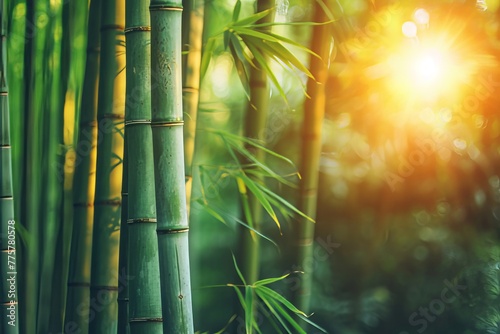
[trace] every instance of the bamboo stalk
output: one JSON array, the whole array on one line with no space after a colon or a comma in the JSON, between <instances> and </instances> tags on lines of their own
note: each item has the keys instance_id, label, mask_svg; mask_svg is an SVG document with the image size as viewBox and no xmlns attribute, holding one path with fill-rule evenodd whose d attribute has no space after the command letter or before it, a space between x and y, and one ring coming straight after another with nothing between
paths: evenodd
<instances>
[{"instance_id":1,"label":"bamboo stalk","mask_svg":"<svg viewBox=\"0 0 500 334\"><path fill-rule=\"evenodd\" d=\"M151 85L158 85L158 89L152 90L152 124L154 159L155 165L156 201L158 225L157 229L160 267L163 322L163 330L164 334L194 333L191 296L188 239L188 222L187 218L183 139L182 89L181 60L181 26L182 2L178 0L174 1L152 0L150 5L151 19L151 67L157 74Z\"/></svg>"},{"instance_id":2,"label":"bamboo stalk","mask_svg":"<svg viewBox=\"0 0 500 334\"><path fill-rule=\"evenodd\" d=\"M298 209L311 218L315 219L316 213L319 167L321 148L321 131L324 117L325 103L325 85L328 73L327 65L331 34L331 25L317 25L313 27L311 50L321 57L311 56L310 70L315 80L309 79L307 85L307 91L310 98L305 100L302 133L302 141L300 171L302 178L300 183ZM313 258L314 224L303 217L297 217L295 224L295 237L297 256L297 262L304 272L301 276L299 288L293 291L293 302L304 312L309 314L313 272ZM324 22L328 20L321 3L317 1L314 8L314 22Z\"/></svg>"},{"instance_id":3,"label":"bamboo stalk","mask_svg":"<svg viewBox=\"0 0 500 334\"><path fill-rule=\"evenodd\" d=\"M182 78L183 96L184 128L184 154L185 168L186 200L188 219L190 212L190 205L192 189L193 175L192 170L195 146L197 117L199 100L200 78L200 71L202 48L204 6L203 1L189 0L183 0L182 28L182 41L183 51L186 52L183 56Z\"/></svg>"},{"instance_id":4,"label":"bamboo stalk","mask_svg":"<svg viewBox=\"0 0 500 334\"><path fill-rule=\"evenodd\" d=\"M263 145L265 145L265 138L269 100L269 87L266 73L258 63L255 67L251 67L250 74L250 98L246 114L245 123L245 136L257 140ZM242 268L242 272L247 282L251 284L259 279L260 263L260 241L256 233L246 228L242 227L242 241L244 264ZM249 208L252 219L247 224L260 231L262 216L262 207L256 197L250 192L248 195ZM257 0L257 12L261 12L270 9L274 7L274 0ZM257 148L251 145L246 145L246 149L252 153L259 161L264 162L265 158L264 151ZM274 17L274 12L257 21L260 23L268 23L273 21ZM263 177L251 175L253 180L260 183L264 182ZM269 26L258 29L265 31L270 31L272 26ZM243 164L249 163L245 160Z\"/></svg>"},{"instance_id":5,"label":"bamboo stalk","mask_svg":"<svg viewBox=\"0 0 500 334\"><path fill-rule=\"evenodd\" d=\"M24 207L21 211L20 222L29 232L29 246L21 249L23 269L19 276L20 280L20 300L24 301L20 306L20 316L32 317L38 313L39 277L39 228L38 219L40 215L39 200L41 178L39 168L41 161L41 149L39 141L40 115L36 112L35 93L36 86L34 74L37 60L36 43L40 38L40 32L33 23L35 19L35 0L26 0L26 7L25 43L24 64L24 97L23 95L25 121L23 158L24 164L22 181L21 202ZM21 331L28 333L36 333L36 321L21 323Z\"/></svg>"},{"instance_id":6,"label":"bamboo stalk","mask_svg":"<svg viewBox=\"0 0 500 334\"><path fill-rule=\"evenodd\" d=\"M122 170L123 144L123 128L125 97L125 66L124 23L125 5L124 0L108 0L102 2L101 33L101 50L99 82L98 115L98 136L95 205L93 235L89 317L89 333L113 333L117 331L118 264L121 193Z\"/></svg>"},{"instance_id":7,"label":"bamboo stalk","mask_svg":"<svg viewBox=\"0 0 500 334\"><path fill-rule=\"evenodd\" d=\"M6 17L5 13L6 5L4 1L0 0L0 25L1 29L0 60L0 180L0 248L1 254L0 261L1 277L0 288L0 332L7 334L15 334L19 333L19 323L18 319L10 317L11 313L16 317L18 316L17 295L17 290L19 287L16 274L9 274L17 272L16 259L15 228L11 151L8 90L7 77L7 54L6 50L7 46L7 40L5 24ZM15 322L8 323L15 320Z\"/></svg>"},{"instance_id":8,"label":"bamboo stalk","mask_svg":"<svg viewBox=\"0 0 500 334\"><path fill-rule=\"evenodd\" d=\"M101 0L92 0L90 4L88 24L88 36L86 65L83 89L79 125L79 133L76 150L75 173L73 195L73 226L70 259L70 266L68 276L68 288L65 318L65 328L78 328L84 333L88 333L88 312L82 312L81 305L90 305L90 274L92 247L92 238L94 214L94 200L97 134L97 107L99 79L100 39Z\"/></svg>"},{"instance_id":9,"label":"bamboo stalk","mask_svg":"<svg viewBox=\"0 0 500 334\"><path fill-rule=\"evenodd\" d=\"M156 232L157 225L156 214L154 167L151 122L151 53L149 1L145 0L128 0L126 17L127 67L126 133L127 143L129 188L127 225L129 230L129 271L131 276L129 297L130 333L163 333L163 328L160 289L160 273L158 247Z\"/></svg>"},{"instance_id":10,"label":"bamboo stalk","mask_svg":"<svg viewBox=\"0 0 500 334\"><path fill-rule=\"evenodd\" d=\"M119 284L117 301L118 305L118 317L117 334L130 334L129 317L129 285L127 281L125 284ZM127 223L122 223L120 229L119 257L118 272L119 277L125 275L128 279L129 271L129 229ZM128 203L129 199L128 192L128 155L127 151L128 143L128 138L125 132L124 144L125 148L123 158L122 192L121 217L121 222L127 222L128 218Z\"/></svg>"},{"instance_id":11,"label":"bamboo stalk","mask_svg":"<svg viewBox=\"0 0 500 334\"><path fill-rule=\"evenodd\" d=\"M40 287L38 299L37 332L42 333L49 332L50 313L57 311L50 308L52 298L59 294L52 291L52 284L54 275L57 238L57 233L61 224L61 196L63 189L62 176L58 175L58 166L63 164L60 160L59 148L63 143L63 112L61 100L61 84L60 80L61 70L61 65L59 61L61 53L61 39L56 38L58 28L61 28L61 6L51 5L48 12L53 16L46 29L48 31L44 46L47 63L51 68L46 73L44 77L45 89L47 93L42 111L43 115L43 142L44 152L41 169L44 176L42 183L44 194L40 201L42 205L42 218L44 223L41 227L41 234L40 243L44 245L39 256L41 267L39 282Z\"/></svg>"}]
</instances>

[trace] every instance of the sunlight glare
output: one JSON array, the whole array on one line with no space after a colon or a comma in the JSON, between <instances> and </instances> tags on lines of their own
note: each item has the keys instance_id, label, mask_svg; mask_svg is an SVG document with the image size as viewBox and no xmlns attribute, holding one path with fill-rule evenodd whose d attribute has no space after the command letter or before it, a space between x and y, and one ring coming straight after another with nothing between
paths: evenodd
<instances>
[{"instance_id":1,"label":"sunlight glare","mask_svg":"<svg viewBox=\"0 0 500 334\"><path fill-rule=\"evenodd\" d=\"M414 18L415 22L421 25L427 25L429 22L429 18L430 18L429 14L425 9L421 8L419 9L417 9L414 14Z\"/></svg>"},{"instance_id":2,"label":"sunlight glare","mask_svg":"<svg viewBox=\"0 0 500 334\"><path fill-rule=\"evenodd\" d=\"M407 37L412 38L417 36L417 27L415 23L411 21L406 21L402 26L402 30L403 34Z\"/></svg>"},{"instance_id":3,"label":"sunlight glare","mask_svg":"<svg viewBox=\"0 0 500 334\"><path fill-rule=\"evenodd\" d=\"M432 54L425 54L417 58L415 65L415 75L418 80L422 83L429 83L434 81L440 76L441 72L441 65L437 56Z\"/></svg>"}]
</instances>

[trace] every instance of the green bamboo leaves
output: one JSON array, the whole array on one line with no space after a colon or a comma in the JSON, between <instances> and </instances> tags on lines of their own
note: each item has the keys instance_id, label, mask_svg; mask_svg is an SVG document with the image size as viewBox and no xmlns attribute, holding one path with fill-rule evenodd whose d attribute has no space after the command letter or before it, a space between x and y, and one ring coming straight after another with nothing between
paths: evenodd
<instances>
[{"instance_id":1,"label":"green bamboo leaves","mask_svg":"<svg viewBox=\"0 0 500 334\"><path fill-rule=\"evenodd\" d=\"M273 14L273 9L267 9L254 14L238 21L241 5L240 0L238 0L234 8L232 20L224 29L221 33L209 38L207 42L201 64L201 69L202 77L206 72L210 62L211 55L217 44L217 40L222 34L224 42L224 47L230 50L238 74L248 96L250 95L250 67L258 68L264 72L271 81L282 97L286 100L286 95L274 72L267 60L272 59L284 68L295 68L309 77L314 79L310 71L285 45L293 46L299 50L317 56L316 54L303 45L283 36L261 29L275 25L271 22L259 22L263 19Z\"/></svg>"},{"instance_id":2,"label":"green bamboo leaves","mask_svg":"<svg viewBox=\"0 0 500 334\"><path fill-rule=\"evenodd\" d=\"M160 291L160 273L157 236L156 231L157 227L155 194L151 116L151 33L149 7L149 0L127 0L126 20L127 64L126 74L127 80L126 118L125 129L127 147L126 151L128 168L128 218L126 222L122 222L122 226L127 225L128 235L128 264L129 274L131 278L129 285L129 313L130 333L163 333ZM160 86L154 85L154 91L159 90ZM123 244L127 243L124 239Z\"/></svg>"},{"instance_id":3,"label":"green bamboo leaves","mask_svg":"<svg viewBox=\"0 0 500 334\"><path fill-rule=\"evenodd\" d=\"M244 286L233 284L226 284L230 287L233 287L244 310L245 322L245 332L248 334L255 332L262 333L255 319L255 312L260 312L267 315L268 319L274 327L275 332L293 334L297 333L304 334L307 333L294 318L294 316L298 317L325 334L326 331L308 319L308 315L296 307L289 301L280 294L267 286L285 279L290 275L290 273L279 277L268 278L259 280L252 284L248 284L238 266L233 255L233 260L236 271ZM259 306L256 309L255 305Z\"/></svg>"},{"instance_id":4,"label":"green bamboo leaves","mask_svg":"<svg viewBox=\"0 0 500 334\"><path fill-rule=\"evenodd\" d=\"M13 189L11 151L9 114L8 91L7 77L6 73L7 69L7 49L7 39L5 27L5 12L6 6L3 0L0 3L0 24L1 30L0 53L0 181L0 248L1 254L0 261L1 277L0 288L0 301L1 305L0 314L0 332L7 334L17 334L19 330L17 298L16 249L16 230L14 216Z\"/></svg>"},{"instance_id":5,"label":"green bamboo leaves","mask_svg":"<svg viewBox=\"0 0 500 334\"><path fill-rule=\"evenodd\" d=\"M164 328L164 334L193 333L193 322L189 260L188 233L189 229L186 204L183 135L181 35L182 2L154 0L150 2L151 26L151 66L156 75L151 85L159 88L152 90L152 123L156 203L158 224L157 228L161 283L161 296Z\"/></svg>"},{"instance_id":6,"label":"green bamboo leaves","mask_svg":"<svg viewBox=\"0 0 500 334\"><path fill-rule=\"evenodd\" d=\"M91 275L91 301L88 314L90 323L89 332L96 333L114 333L117 329L118 258L119 240L122 170L124 113L125 99L125 66L124 23L125 5L124 0L110 0L102 2L101 39L101 59L99 87L98 116L98 129L100 137L98 141L97 154L96 186Z\"/></svg>"}]
</instances>

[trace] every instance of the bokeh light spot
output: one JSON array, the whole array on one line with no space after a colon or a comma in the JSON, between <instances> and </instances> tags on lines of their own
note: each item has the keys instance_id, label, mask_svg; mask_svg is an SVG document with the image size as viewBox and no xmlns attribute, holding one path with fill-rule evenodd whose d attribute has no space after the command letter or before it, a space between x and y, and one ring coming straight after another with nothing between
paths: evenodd
<instances>
[{"instance_id":1,"label":"bokeh light spot","mask_svg":"<svg viewBox=\"0 0 500 334\"><path fill-rule=\"evenodd\" d=\"M415 23L411 21L406 21L402 26L402 31L405 36L411 38L416 37L417 33L417 27Z\"/></svg>"},{"instance_id":2,"label":"bokeh light spot","mask_svg":"<svg viewBox=\"0 0 500 334\"><path fill-rule=\"evenodd\" d=\"M419 9L417 9L414 14L414 19L416 23L423 25L427 25L429 22L429 18L430 18L429 14L425 9L421 8Z\"/></svg>"}]
</instances>

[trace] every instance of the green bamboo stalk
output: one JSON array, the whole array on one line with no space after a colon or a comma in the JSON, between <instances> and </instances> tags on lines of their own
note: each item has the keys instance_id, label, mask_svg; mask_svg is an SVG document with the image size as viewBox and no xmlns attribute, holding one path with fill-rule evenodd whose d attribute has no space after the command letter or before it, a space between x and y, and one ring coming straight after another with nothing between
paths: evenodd
<instances>
[{"instance_id":1,"label":"green bamboo stalk","mask_svg":"<svg viewBox=\"0 0 500 334\"><path fill-rule=\"evenodd\" d=\"M92 0L90 4L88 24L88 32L87 55L79 124L79 134L76 149L75 174L73 189L73 226L70 259L70 266L68 276L68 287L65 317L65 329L75 328L81 330L83 334L88 332L88 312L81 307L88 307L90 300L90 274L92 247L92 237L94 213L94 198L97 136L97 110L100 50L100 34L101 4L100 0Z\"/></svg>"},{"instance_id":2,"label":"green bamboo stalk","mask_svg":"<svg viewBox=\"0 0 500 334\"><path fill-rule=\"evenodd\" d=\"M263 145L265 145L265 138L269 99L269 87L266 73L257 62L256 67L252 67L250 71L250 98L245 118L245 136L257 140ZM256 233L246 228L242 227L242 241L244 265L242 267L242 272L248 284L252 284L259 279L260 263L260 241ZM251 220L246 223L257 230L260 230L262 215L262 207L259 201L252 193L248 193L248 201ZM257 12L265 11L274 7L274 0L257 0ZM246 145L246 149L252 153L259 161L264 162L265 158L265 152L251 145ZM269 23L273 21L274 17L274 12L261 19L258 23ZM263 177L251 175L252 179L256 182L264 182ZM258 29L262 31L271 31L271 26ZM249 162L243 161L243 165Z\"/></svg>"},{"instance_id":3,"label":"green bamboo stalk","mask_svg":"<svg viewBox=\"0 0 500 334\"><path fill-rule=\"evenodd\" d=\"M12 172L11 150L9 112L8 88L7 77L7 57L6 14L6 6L5 1L0 0L0 22L1 32L0 55L0 181L0 249L1 253L0 262L0 267L1 271L0 276L0 303L1 307L0 316L0 332L7 334L15 334L19 333L19 326L17 300L17 292L19 287L16 274L10 274L17 272L16 259L16 248L15 229ZM11 317L11 311L14 318Z\"/></svg>"},{"instance_id":4,"label":"green bamboo stalk","mask_svg":"<svg viewBox=\"0 0 500 334\"><path fill-rule=\"evenodd\" d=\"M300 183L298 209L310 218L315 219L316 213L318 182L318 176L321 148L321 131L324 117L325 103L325 85L328 73L327 63L329 54L331 35L331 25L318 25L313 28L311 48L320 58L311 56L310 70L315 80L309 78L307 86L307 91L310 98L306 99L304 107L304 117L302 131L302 141L300 171L302 178ZM297 254L297 262L304 272L301 278L299 288L293 291L292 301L304 312L309 314L313 272L313 259L314 223L302 217L297 217L295 225L295 238ZM314 22L324 22L329 20L322 6L325 4L316 1L314 11Z\"/></svg>"},{"instance_id":5,"label":"green bamboo stalk","mask_svg":"<svg viewBox=\"0 0 500 334\"><path fill-rule=\"evenodd\" d=\"M120 285L120 279L119 278L118 297L118 317L117 334L130 334L129 317L129 285L127 281L125 284ZM129 272L129 231L128 224L121 224L120 231L119 256L118 273L119 277L128 276ZM125 135L124 142L125 148L123 158L122 192L121 217L121 222L127 222L128 218L128 188L129 190L128 183L128 155L127 151L128 143L128 138L126 133Z\"/></svg>"},{"instance_id":6,"label":"green bamboo stalk","mask_svg":"<svg viewBox=\"0 0 500 334\"><path fill-rule=\"evenodd\" d=\"M53 295L50 306L49 333L70 332L64 329L64 313L66 303L71 241L73 210L72 212L73 197L68 185L72 185L73 173L64 169L67 152L63 153L55 163L57 178L62 184L62 202L59 214L62 220L57 231L57 241L55 257L55 269L52 282L52 290L60 292ZM73 106L73 113L77 107L72 98L76 90L81 87L83 80L74 80L73 85L70 81L70 77L74 77L76 71L85 65L74 60L84 54L81 47L72 47L72 41L81 36L80 27L86 26L88 3L84 3L62 2L62 33L60 62L61 66L60 74L61 82L61 91L56 97L60 102L59 106L63 130L61 128L62 144L66 146L71 142L64 135L65 122L72 116L76 114L66 115L64 111Z\"/></svg>"},{"instance_id":7,"label":"green bamboo stalk","mask_svg":"<svg viewBox=\"0 0 500 334\"><path fill-rule=\"evenodd\" d=\"M41 264L41 269L39 281L40 287L38 300L37 333L49 333L49 326L50 314L57 311L50 308L52 298L58 298L58 290L52 292L52 285L56 263L55 262L57 239L57 233L61 224L61 196L63 189L62 177L58 173L58 166L62 164L59 149L63 142L63 112L61 100L61 62L59 61L61 53L61 39L56 37L61 26L61 7L50 5L49 14L52 18L47 25L48 37L45 41L44 53L47 58L47 63L50 67L44 77L46 93L43 110L43 145L44 153L41 167L44 177L42 183L45 195L41 198L43 223L41 227L40 243L44 245L38 258Z\"/></svg>"},{"instance_id":8,"label":"green bamboo stalk","mask_svg":"<svg viewBox=\"0 0 500 334\"><path fill-rule=\"evenodd\" d=\"M156 232L157 225L156 214L155 187L151 121L151 53L149 1L145 0L128 0L126 16L127 70L126 131L127 142L129 189L127 226L129 230L129 270L131 278L129 292L130 304L129 302L130 333L163 333L163 328L160 289L160 275L158 247Z\"/></svg>"},{"instance_id":9,"label":"green bamboo stalk","mask_svg":"<svg viewBox=\"0 0 500 334\"><path fill-rule=\"evenodd\" d=\"M188 216L189 219L193 177L192 170L195 146L196 130L199 97L200 79L200 72L203 32L203 24L204 6L203 1L191 0L183 0L182 28L182 43L184 55L183 56L182 79L183 95L184 128L184 149L186 196L186 201Z\"/></svg>"},{"instance_id":10,"label":"green bamboo stalk","mask_svg":"<svg viewBox=\"0 0 500 334\"><path fill-rule=\"evenodd\" d=\"M110 0L102 2L101 33L101 48L98 108L98 136L95 205L93 235L89 319L89 333L113 333L117 331L118 262L121 195L123 145L123 128L125 97L125 64L124 23L125 5L124 0Z\"/></svg>"},{"instance_id":11,"label":"green bamboo stalk","mask_svg":"<svg viewBox=\"0 0 500 334\"><path fill-rule=\"evenodd\" d=\"M20 221L29 233L26 247L21 248L22 260L22 271L20 275L20 300L24 301L20 306L20 319L33 317L38 313L39 277L39 264L38 260L39 252L39 219L40 215L39 198L42 180L40 171L41 157L41 146L39 142L40 115L37 111L35 98L37 86L35 82L35 71L38 54L35 46L40 39L41 32L35 25L35 0L26 0L26 7L25 43L24 64L24 94L22 98L24 103L25 127L24 131L25 135L24 142L23 156L24 166L23 170L21 200L23 207L21 211ZM21 332L36 333L36 321L21 321Z\"/></svg>"},{"instance_id":12,"label":"green bamboo stalk","mask_svg":"<svg viewBox=\"0 0 500 334\"><path fill-rule=\"evenodd\" d=\"M187 215L184 170L182 91L181 58L181 26L182 2L178 0L174 1L152 0L150 5L151 19L151 65L157 76L151 84L159 88L152 90L152 123L155 176L156 203L158 224L157 228L160 268L163 323L163 332L167 334L194 333L191 295L188 238L189 229Z\"/></svg>"}]
</instances>

